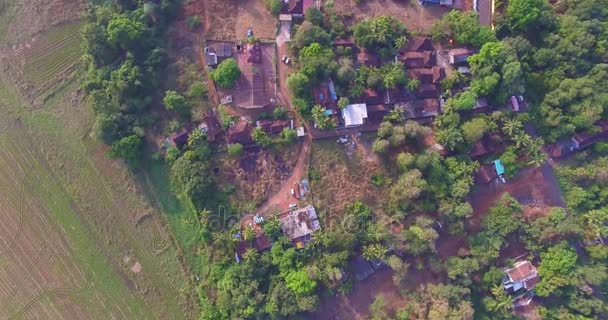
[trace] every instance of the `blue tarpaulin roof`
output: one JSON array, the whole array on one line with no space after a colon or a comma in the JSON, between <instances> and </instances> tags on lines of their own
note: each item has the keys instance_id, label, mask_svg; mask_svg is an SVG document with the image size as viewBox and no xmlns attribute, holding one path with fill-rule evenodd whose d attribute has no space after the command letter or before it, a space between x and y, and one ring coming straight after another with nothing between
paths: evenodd
<instances>
[{"instance_id":1,"label":"blue tarpaulin roof","mask_svg":"<svg viewBox=\"0 0 608 320\"><path fill-rule=\"evenodd\" d=\"M496 171L498 175L501 175L505 173L505 169L503 165L500 160L495 160L494 163Z\"/></svg>"},{"instance_id":2,"label":"blue tarpaulin roof","mask_svg":"<svg viewBox=\"0 0 608 320\"><path fill-rule=\"evenodd\" d=\"M331 109L326 109L325 112L325 114L329 116L333 115L333 110Z\"/></svg>"}]
</instances>

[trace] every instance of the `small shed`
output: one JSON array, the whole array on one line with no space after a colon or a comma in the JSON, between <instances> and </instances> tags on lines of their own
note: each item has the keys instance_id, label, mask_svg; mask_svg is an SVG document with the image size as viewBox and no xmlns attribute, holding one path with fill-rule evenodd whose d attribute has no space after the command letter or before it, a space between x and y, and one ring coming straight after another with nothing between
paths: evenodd
<instances>
[{"instance_id":1,"label":"small shed","mask_svg":"<svg viewBox=\"0 0 608 320\"><path fill-rule=\"evenodd\" d=\"M505 169L500 159L493 161L497 175L503 175L505 173Z\"/></svg>"}]
</instances>

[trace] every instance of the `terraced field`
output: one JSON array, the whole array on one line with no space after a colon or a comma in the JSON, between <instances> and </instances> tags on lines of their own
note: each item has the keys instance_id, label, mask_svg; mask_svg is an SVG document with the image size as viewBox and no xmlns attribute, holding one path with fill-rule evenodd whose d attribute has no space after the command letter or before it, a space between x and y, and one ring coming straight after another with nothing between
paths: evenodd
<instances>
[{"instance_id":1,"label":"terraced field","mask_svg":"<svg viewBox=\"0 0 608 320\"><path fill-rule=\"evenodd\" d=\"M50 27L47 31L26 37L26 42L10 45L0 36L0 319L176 319L191 318L196 312L191 296L194 291L178 258L176 248L159 210L151 205L141 192L132 175L121 163L108 158L104 147L90 137L94 116L79 90L77 75L80 53L80 22L69 22ZM6 17L0 12L0 29L5 26Z\"/></svg>"},{"instance_id":2,"label":"terraced field","mask_svg":"<svg viewBox=\"0 0 608 320\"><path fill-rule=\"evenodd\" d=\"M57 27L46 33L36 38L33 42L21 47L18 53L23 56L26 77L29 82L36 87L47 86L49 81L53 80L69 71L74 69L77 64L82 53L82 37L80 30L83 24L82 22L72 22L61 27Z\"/></svg>"}]
</instances>

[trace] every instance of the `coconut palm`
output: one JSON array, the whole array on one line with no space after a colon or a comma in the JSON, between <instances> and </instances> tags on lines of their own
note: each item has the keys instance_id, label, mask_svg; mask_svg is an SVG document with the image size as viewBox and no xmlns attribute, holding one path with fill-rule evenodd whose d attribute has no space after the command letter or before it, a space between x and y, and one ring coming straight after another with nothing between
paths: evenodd
<instances>
[{"instance_id":1,"label":"coconut palm","mask_svg":"<svg viewBox=\"0 0 608 320\"><path fill-rule=\"evenodd\" d=\"M513 302L511 296L507 294L502 286L498 284L496 284L491 290L491 291L494 296L496 300L496 304L492 307L493 311L508 311L512 306Z\"/></svg>"},{"instance_id":2,"label":"coconut palm","mask_svg":"<svg viewBox=\"0 0 608 320\"><path fill-rule=\"evenodd\" d=\"M513 137L517 132L521 132L523 127L522 123L518 120L514 119L506 119L503 124L502 131L510 137Z\"/></svg>"}]
</instances>

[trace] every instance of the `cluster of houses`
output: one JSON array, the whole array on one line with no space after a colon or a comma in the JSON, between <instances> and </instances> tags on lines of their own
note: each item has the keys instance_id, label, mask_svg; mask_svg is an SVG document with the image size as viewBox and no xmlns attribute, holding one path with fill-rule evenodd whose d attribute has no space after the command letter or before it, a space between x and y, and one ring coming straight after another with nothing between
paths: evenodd
<instances>
[{"instance_id":1,"label":"cluster of houses","mask_svg":"<svg viewBox=\"0 0 608 320\"><path fill-rule=\"evenodd\" d=\"M312 234L316 231L321 229L321 227L316 210L311 204L301 208L296 208L280 213L278 217L282 232L291 242L293 246L299 249L303 248L312 241ZM272 243L264 233L262 227L265 219L261 216L256 214L244 221L245 225L252 228L255 233L255 238L246 240L242 237L243 231L239 232L234 237L238 239L235 251L235 258L238 263L249 248L254 248L257 252L262 252L272 247Z\"/></svg>"},{"instance_id":2,"label":"cluster of houses","mask_svg":"<svg viewBox=\"0 0 608 320\"><path fill-rule=\"evenodd\" d=\"M187 142L192 130L197 128L201 130L206 136L208 141L212 143L221 135L222 131L221 126L217 118L214 113L208 111L204 116L200 123L194 127L190 127L182 128L175 132L171 134L166 138L164 140L164 147L169 148L182 148Z\"/></svg>"},{"instance_id":3,"label":"cluster of houses","mask_svg":"<svg viewBox=\"0 0 608 320\"><path fill-rule=\"evenodd\" d=\"M333 116L339 125L347 128L361 126L371 123L379 123L389 111L396 109L402 111L405 118L425 123L431 122L433 118L442 112L440 97L441 92L440 83L445 76L445 69L437 64L437 51L429 37L412 37L404 47L398 49L394 58L387 62L398 61L403 63L408 78L417 80L420 84L416 90L410 91L402 87L398 87L385 90L370 88L365 89L362 96L351 104L340 110L337 105L338 99L333 81L324 82L315 87L312 92L315 103L325 108L327 115ZM336 47L350 47L355 54L358 65L363 66L380 67L383 61L378 54L357 47L352 41L340 39L335 42ZM467 49L455 49L450 51L450 62L455 68L464 65L466 70L467 58L474 53Z\"/></svg>"}]
</instances>

